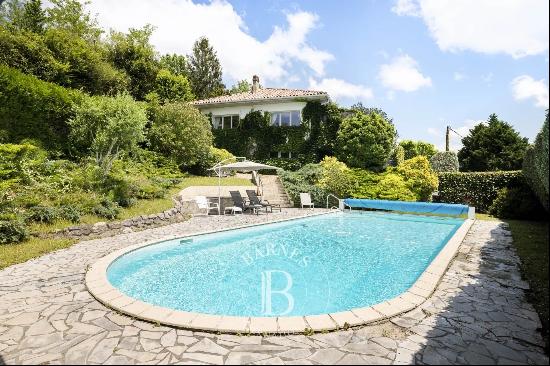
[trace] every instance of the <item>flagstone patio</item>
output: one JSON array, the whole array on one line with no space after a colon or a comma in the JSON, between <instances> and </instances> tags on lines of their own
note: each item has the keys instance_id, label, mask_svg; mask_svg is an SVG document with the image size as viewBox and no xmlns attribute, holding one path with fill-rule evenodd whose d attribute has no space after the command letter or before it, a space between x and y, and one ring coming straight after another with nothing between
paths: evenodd
<instances>
[{"instance_id":1,"label":"flagstone patio","mask_svg":"<svg viewBox=\"0 0 550 366\"><path fill-rule=\"evenodd\" d=\"M106 254L129 245L170 235L183 235L215 228L224 228L302 215L308 211L289 209L269 215L248 215L209 217L195 217L186 222L144 231L78 243L72 247L0 271L0 363L15 364L134 364L335 364L450 364L510 364L514 363L549 364L543 349L544 344L539 332L540 321L532 306L525 301L524 292L529 286L521 279L518 268L519 261L512 246L512 239L504 222L476 221L463 242L459 252L431 298L415 310L379 324L325 334L284 336L244 336L211 334L158 326L121 315L107 308L90 296L84 285L84 276L87 267Z\"/></svg>"}]
</instances>

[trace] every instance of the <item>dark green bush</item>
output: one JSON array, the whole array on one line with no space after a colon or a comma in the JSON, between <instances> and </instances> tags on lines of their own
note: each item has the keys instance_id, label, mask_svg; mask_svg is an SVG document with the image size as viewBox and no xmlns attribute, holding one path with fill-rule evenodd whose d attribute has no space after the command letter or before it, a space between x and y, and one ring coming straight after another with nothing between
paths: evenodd
<instances>
[{"instance_id":1,"label":"dark green bush","mask_svg":"<svg viewBox=\"0 0 550 366\"><path fill-rule=\"evenodd\" d=\"M126 207L132 206L135 202L137 198L139 191L139 187L131 181L125 180L120 180L115 182L111 191L112 198L119 206Z\"/></svg>"},{"instance_id":2,"label":"dark green bush","mask_svg":"<svg viewBox=\"0 0 550 366\"><path fill-rule=\"evenodd\" d=\"M58 208L58 216L63 219L67 220L73 223L77 223L80 222L81 215L81 211L80 210L77 206L73 205L63 205Z\"/></svg>"},{"instance_id":3,"label":"dark green bush","mask_svg":"<svg viewBox=\"0 0 550 366\"><path fill-rule=\"evenodd\" d=\"M525 183L524 185L508 188L506 187L499 190L495 199L489 209L489 213L494 216L505 219L541 220L546 216L543 208L529 187Z\"/></svg>"},{"instance_id":4,"label":"dark green bush","mask_svg":"<svg viewBox=\"0 0 550 366\"><path fill-rule=\"evenodd\" d=\"M0 217L0 244L4 244L15 243L23 241L27 238L29 234L27 229L25 225L22 221L13 219L9 219L5 220L4 218Z\"/></svg>"},{"instance_id":5,"label":"dark green bush","mask_svg":"<svg viewBox=\"0 0 550 366\"><path fill-rule=\"evenodd\" d=\"M437 198L437 202L465 204L476 207L477 212L487 212L497 195L499 190L506 187L511 187L520 185L525 181L521 171L501 171L497 172L439 173L439 194Z\"/></svg>"},{"instance_id":6,"label":"dark green bush","mask_svg":"<svg viewBox=\"0 0 550 366\"><path fill-rule=\"evenodd\" d=\"M73 107L82 100L83 93L73 90L67 89L57 85L40 80L33 76L25 74L0 64L0 130L6 131L8 141L17 143L23 139L28 138L40 141L45 148L49 150L50 155L67 151L69 127L67 121L73 116Z\"/></svg>"},{"instance_id":7,"label":"dark green bush","mask_svg":"<svg viewBox=\"0 0 550 366\"><path fill-rule=\"evenodd\" d=\"M119 205L107 198L103 198L98 205L93 208L93 213L98 216L103 217L109 219L115 219L118 215L120 211Z\"/></svg>"},{"instance_id":8,"label":"dark green bush","mask_svg":"<svg viewBox=\"0 0 550 366\"><path fill-rule=\"evenodd\" d=\"M277 172L281 179L283 186L289 197L297 208L300 206L300 193L310 193L313 201L317 207L325 207L326 203L326 197L328 193L316 185L307 181L305 177L299 172L290 172L281 170Z\"/></svg>"},{"instance_id":9,"label":"dark green bush","mask_svg":"<svg viewBox=\"0 0 550 366\"><path fill-rule=\"evenodd\" d=\"M524 159L523 168L523 172L528 183L547 212L549 208L549 133L548 112L543 127L537 136L533 145L528 148Z\"/></svg>"},{"instance_id":10,"label":"dark green bush","mask_svg":"<svg viewBox=\"0 0 550 366\"><path fill-rule=\"evenodd\" d=\"M58 211L53 207L38 205L40 206L34 206L28 209L26 216L26 221L28 222L51 223L55 221L58 217Z\"/></svg>"}]
</instances>

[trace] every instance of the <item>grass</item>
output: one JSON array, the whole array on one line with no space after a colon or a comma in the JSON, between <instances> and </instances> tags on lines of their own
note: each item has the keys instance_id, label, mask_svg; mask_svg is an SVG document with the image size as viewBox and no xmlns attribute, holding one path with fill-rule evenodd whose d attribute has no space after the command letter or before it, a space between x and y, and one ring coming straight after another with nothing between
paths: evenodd
<instances>
[{"instance_id":1,"label":"grass","mask_svg":"<svg viewBox=\"0 0 550 366\"><path fill-rule=\"evenodd\" d=\"M77 241L76 239L59 239L32 237L25 242L14 244L6 244L0 245L0 269L35 258L52 251L69 247ZM218 186L218 177L185 177L182 182L171 188L163 198L144 200L138 200L133 206L126 208L122 208L119 215L116 220L122 220L142 215L147 215L161 212L175 206L171 198L180 191L190 186ZM50 224L45 224L35 223L28 226L31 233L40 234L45 234L71 226L83 224L93 224L102 221L109 221L104 218L91 215L82 216L80 223L76 224L66 220L57 220ZM229 177L221 178L221 184L225 186L236 185L253 185L249 180L241 178Z\"/></svg>"},{"instance_id":2,"label":"grass","mask_svg":"<svg viewBox=\"0 0 550 366\"><path fill-rule=\"evenodd\" d=\"M25 242L14 244L6 244L0 245L0 269L35 258L47 253L60 249L66 248L74 244L77 240L73 239L55 239L31 238Z\"/></svg>"},{"instance_id":3,"label":"grass","mask_svg":"<svg viewBox=\"0 0 550 366\"><path fill-rule=\"evenodd\" d=\"M548 337L549 327L549 238L549 222L538 222L511 220L505 220L509 225L517 252L521 260L521 270L523 278L529 283L531 289L527 293L527 299L535 308L542 322L542 332L546 345L547 353L549 349L549 341Z\"/></svg>"}]
</instances>

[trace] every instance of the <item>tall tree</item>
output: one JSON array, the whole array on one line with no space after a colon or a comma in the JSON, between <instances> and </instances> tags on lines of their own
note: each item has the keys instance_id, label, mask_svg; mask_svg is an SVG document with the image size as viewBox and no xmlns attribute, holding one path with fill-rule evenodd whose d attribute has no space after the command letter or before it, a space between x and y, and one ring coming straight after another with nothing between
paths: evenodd
<instances>
[{"instance_id":1,"label":"tall tree","mask_svg":"<svg viewBox=\"0 0 550 366\"><path fill-rule=\"evenodd\" d=\"M150 37L154 29L151 25L147 25L141 29L137 29L131 28L128 33L114 32L111 33L108 46L109 50L109 57L112 63L119 69L126 71L130 79L129 91L134 98L138 100L144 100L145 96L154 88L155 82L159 69L159 65L154 47L150 43Z\"/></svg>"},{"instance_id":2,"label":"tall tree","mask_svg":"<svg viewBox=\"0 0 550 366\"><path fill-rule=\"evenodd\" d=\"M226 86L222 83L222 69L216 53L206 37L202 37L194 43L192 54L188 56L189 62L189 78L192 85L194 95L199 99L209 98L223 94Z\"/></svg>"},{"instance_id":3,"label":"tall tree","mask_svg":"<svg viewBox=\"0 0 550 366\"><path fill-rule=\"evenodd\" d=\"M362 104L362 102L357 102L350 107L351 110L355 112L360 112L364 114L376 113L382 117L387 121L393 124L393 120L386 112L379 108L375 107L367 107Z\"/></svg>"},{"instance_id":4,"label":"tall tree","mask_svg":"<svg viewBox=\"0 0 550 366\"><path fill-rule=\"evenodd\" d=\"M496 114L491 114L487 123L480 124L471 129L469 135L462 139L463 147L458 153L460 165L462 171L485 171L508 170L516 170L521 169L525 153L528 146L528 139L522 137L509 123L499 120Z\"/></svg>"},{"instance_id":5,"label":"tall tree","mask_svg":"<svg viewBox=\"0 0 550 366\"><path fill-rule=\"evenodd\" d=\"M185 56L176 54L166 54L160 57L160 66L165 69L171 72L172 74L180 76L188 76L188 65Z\"/></svg>"},{"instance_id":6,"label":"tall tree","mask_svg":"<svg viewBox=\"0 0 550 366\"><path fill-rule=\"evenodd\" d=\"M403 140L398 143L404 150L404 157L407 161L407 159L411 159L417 156L424 156L430 159L437 151L436 147L432 144L427 142L421 141L407 140Z\"/></svg>"},{"instance_id":7,"label":"tall tree","mask_svg":"<svg viewBox=\"0 0 550 366\"><path fill-rule=\"evenodd\" d=\"M99 42L100 37L103 32L99 26L96 18L84 8L89 4L89 1L81 2L77 0L50 0L50 2L53 6L47 9L48 26L54 28L66 30L77 36L81 37L90 42Z\"/></svg>"}]
</instances>

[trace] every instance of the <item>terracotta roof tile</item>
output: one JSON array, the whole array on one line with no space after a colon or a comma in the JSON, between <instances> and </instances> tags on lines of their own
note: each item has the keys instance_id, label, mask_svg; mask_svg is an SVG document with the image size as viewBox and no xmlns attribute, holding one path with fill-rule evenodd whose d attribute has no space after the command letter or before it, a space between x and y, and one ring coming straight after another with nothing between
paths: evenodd
<instances>
[{"instance_id":1,"label":"terracotta roof tile","mask_svg":"<svg viewBox=\"0 0 550 366\"><path fill-rule=\"evenodd\" d=\"M246 92L230 95L226 95L200 100L194 101L193 105L203 105L218 104L238 102L256 101L265 100L290 98L295 97L321 96L325 96L328 98L327 92L309 90L276 88L262 88L253 93L251 92Z\"/></svg>"}]
</instances>

